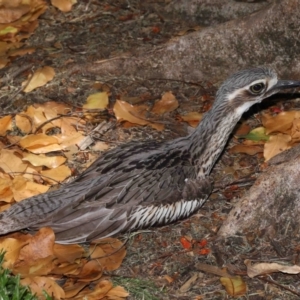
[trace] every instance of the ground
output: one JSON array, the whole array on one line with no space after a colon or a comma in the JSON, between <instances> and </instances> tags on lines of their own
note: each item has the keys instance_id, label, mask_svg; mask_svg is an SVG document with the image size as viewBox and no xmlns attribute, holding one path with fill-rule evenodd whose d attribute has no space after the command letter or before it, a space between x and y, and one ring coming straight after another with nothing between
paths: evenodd
<instances>
[{"instance_id":1,"label":"ground","mask_svg":"<svg viewBox=\"0 0 300 300\"><path fill-rule=\"evenodd\" d=\"M34 54L16 59L1 75L9 77L8 88L2 89L1 107L4 113L18 112L31 103L53 101L65 102L80 107L89 94L98 90L95 86L96 81L107 84L111 92L110 100L111 106L119 98L146 104L150 107L167 91L172 91L180 103L179 109L162 117L148 116L166 125L165 131L159 132L147 127L124 128L117 123L111 110L100 116L98 122L106 120L112 124L113 129L99 138L114 145L132 139L142 140L152 138L160 139L173 138L187 134L188 130L186 124L178 122L175 116L192 111L206 112L213 102L213 96L217 88L213 82L197 82L171 81L164 78L154 78L150 80L134 80L121 74L108 81L104 78L88 74L84 70L75 72L69 78L69 69L80 63L112 58L117 55L151 50L152 45L163 44L173 37L187 32L197 26L196 22L171 18L160 14L160 8L165 5L165 1L80 1L70 13L63 14L51 6L41 18L36 32L25 43L38 49ZM204 206L191 218L160 228L154 228L136 233L125 235L128 254L119 270L111 274L114 281L127 288L132 292L131 299L230 299L220 281L220 277L205 271L199 267L199 263L221 267L226 265L230 272L242 275L248 286L248 293L240 299L298 299L300 294L293 294L292 290L298 288L297 275L292 276L275 273L275 275L251 279L246 274L245 259L270 261L279 257L290 262L298 262L298 254L295 243L287 241L274 241L267 245L263 236L255 236L253 232L246 239L238 236L222 243L216 240L218 230L231 208L253 182L259 171L264 158L260 155L231 154L227 151L239 141L233 136L213 171L212 176L216 189ZM20 84L32 70L45 65L51 66L57 71L54 80L48 85L28 94L18 91ZM254 107L243 119L253 128L260 124L260 111L268 108L263 105ZM194 242L192 249L187 250L183 246L184 237ZM199 241L207 241L205 248L209 249L209 253L202 253ZM295 104L278 102L280 107L288 109ZM278 283L289 287L290 291L279 286ZM192 276L194 281L184 285ZM89 124L92 129L96 124Z\"/></svg>"}]
</instances>

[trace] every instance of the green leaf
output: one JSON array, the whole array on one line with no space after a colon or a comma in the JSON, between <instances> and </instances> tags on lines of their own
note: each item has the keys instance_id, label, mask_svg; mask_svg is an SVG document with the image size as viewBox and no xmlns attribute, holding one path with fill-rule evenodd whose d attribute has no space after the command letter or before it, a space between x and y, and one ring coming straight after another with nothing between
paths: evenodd
<instances>
[{"instance_id":1,"label":"green leaf","mask_svg":"<svg viewBox=\"0 0 300 300\"><path fill-rule=\"evenodd\" d=\"M249 139L247 140L259 141L263 140L264 141L268 141L269 139L269 135L266 135L265 131L266 131L264 127L259 127L252 130L246 135L240 136L242 138Z\"/></svg>"}]
</instances>

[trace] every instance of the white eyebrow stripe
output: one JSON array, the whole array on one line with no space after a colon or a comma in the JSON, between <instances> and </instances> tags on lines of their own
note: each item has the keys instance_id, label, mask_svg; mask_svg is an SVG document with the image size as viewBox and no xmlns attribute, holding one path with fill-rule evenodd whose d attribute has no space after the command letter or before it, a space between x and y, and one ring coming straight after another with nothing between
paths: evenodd
<instances>
[{"instance_id":1,"label":"white eyebrow stripe","mask_svg":"<svg viewBox=\"0 0 300 300\"><path fill-rule=\"evenodd\" d=\"M265 85L267 85L268 82L268 85L267 90L268 90L274 86L277 82L278 81L277 78L271 78L267 83L267 79L260 79L252 82L248 85L242 88L236 90L227 96L228 101L230 101L236 98L236 96L246 89L247 89L251 88L249 87L255 84L262 83Z\"/></svg>"}]
</instances>

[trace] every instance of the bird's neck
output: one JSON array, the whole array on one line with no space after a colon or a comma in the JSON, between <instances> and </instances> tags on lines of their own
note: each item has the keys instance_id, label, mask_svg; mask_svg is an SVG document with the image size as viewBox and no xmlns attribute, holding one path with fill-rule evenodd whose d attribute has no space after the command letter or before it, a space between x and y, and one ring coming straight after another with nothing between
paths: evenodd
<instances>
[{"instance_id":1,"label":"bird's neck","mask_svg":"<svg viewBox=\"0 0 300 300\"><path fill-rule=\"evenodd\" d=\"M218 106L214 106L210 111L205 114L202 120L190 137L189 150L192 157L192 164L196 167L199 178L200 177L209 175L210 172L215 163L225 146L230 134L241 116L240 112L235 112L234 110Z\"/></svg>"}]
</instances>

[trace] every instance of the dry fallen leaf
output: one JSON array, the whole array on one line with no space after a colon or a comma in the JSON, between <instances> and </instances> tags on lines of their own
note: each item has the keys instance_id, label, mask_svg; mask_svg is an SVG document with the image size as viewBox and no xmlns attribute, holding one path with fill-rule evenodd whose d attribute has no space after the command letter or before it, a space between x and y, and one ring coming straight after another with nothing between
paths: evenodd
<instances>
[{"instance_id":1,"label":"dry fallen leaf","mask_svg":"<svg viewBox=\"0 0 300 300\"><path fill-rule=\"evenodd\" d=\"M47 192L49 188L49 186L44 185L29 181L23 176L15 176L14 180L13 178L11 189L13 193L14 199L17 202L36 195Z\"/></svg>"},{"instance_id":2,"label":"dry fallen leaf","mask_svg":"<svg viewBox=\"0 0 300 300\"><path fill-rule=\"evenodd\" d=\"M245 153L249 155L254 155L258 153L263 152L263 148L259 146L253 145L248 145L250 146L239 144L238 144L229 149L229 153Z\"/></svg>"},{"instance_id":3,"label":"dry fallen leaf","mask_svg":"<svg viewBox=\"0 0 300 300\"><path fill-rule=\"evenodd\" d=\"M34 276L32 277L27 277L21 280L21 284L26 286L29 285L31 290L33 294L35 294L40 297L44 297L44 291L45 291L55 299L61 299L65 298L65 293L61 287L52 279L50 278L38 276ZM42 299L44 298L40 298L38 299Z\"/></svg>"},{"instance_id":4,"label":"dry fallen leaf","mask_svg":"<svg viewBox=\"0 0 300 300\"><path fill-rule=\"evenodd\" d=\"M49 136L41 133L42 134L30 135L26 136L20 140L20 146L26 149L31 152L36 153L47 153L53 151L57 151L62 150L62 146L58 145L58 140L57 138L53 136Z\"/></svg>"},{"instance_id":5,"label":"dry fallen leaf","mask_svg":"<svg viewBox=\"0 0 300 300\"><path fill-rule=\"evenodd\" d=\"M77 0L51 0L51 4L55 7L57 8L63 12L67 12L71 11L73 5L77 3Z\"/></svg>"},{"instance_id":6,"label":"dry fallen leaf","mask_svg":"<svg viewBox=\"0 0 300 300\"><path fill-rule=\"evenodd\" d=\"M157 101L154 106L152 110L152 113L155 113L160 115L165 113L173 111L178 108L179 104L178 101L172 93L173 92L167 92L162 96L161 100Z\"/></svg>"},{"instance_id":7,"label":"dry fallen leaf","mask_svg":"<svg viewBox=\"0 0 300 300\"><path fill-rule=\"evenodd\" d=\"M26 86L23 91L27 93L39 87L43 86L47 83L52 80L55 74L55 72L53 68L48 66L47 66L37 69L31 78L29 78L29 83L28 80L22 83L24 87L25 86Z\"/></svg>"},{"instance_id":8,"label":"dry fallen leaf","mask_svg":"<svg viewBox=\"0 0 300 300\"><path fill-rule=\"evenodd\" d=\"M56 168L48 170L44 170L39 173L44 176L44 180L52 184L56 184L55 183L64 181L67 178L71 176L71 172L70 168L64 165L63 165Z\"/></svg>"},{"instance_id":9,"label":"dry fallen leaf","mask_svg":"<svg viewBox=\"0 0 300 300\"><path fill-rule=\"evenodd\" d=\"M15 238L5 238L0 241L0 248L1 250L6 252L5 255L5 259L2 266L5 268L12 268L13 265L17 260L19 256L20 251L22 247L26 242L26 241L19 240Z\"/></svg>"},{"instance_id":10,"label":"dry fallen leaf","mask_svg":"<svg viewBox=\"0 0 300 300\"><path fill-rule=\"evenodd\" d=\"M293 120L291 131L290 133L292 138L293 142L300 142L300 118L297 118Z\"/></svg>"},{"instance_id":11,"label":"dry fallen leaf","mask_svg":"<svg viewBox=\"0 0 300 300\"><path fill-rule=\"evenodd\" d=\"M119 268L123 260L126 255L126 250L123 243L119 240L114 238L107 238L99 240L99 243L95 243L98 241L94 241L90 246L90 256L92 259L96 259L99 264L104 268L109 271L115 270Z\"/></svg>"},{"instance_id":12,"label":"dry fallen leaf","mask_svg":"<svg viewBox=\"0 0 300 300\"><path fill-rule=\"evenodd\" d=\"M22 132L27 134L31 132L33 127L31 122L32 122L31 118L28 116L24 114L17 114L15 118L16 125Z\"/></svg>"},{"instance_id":13,"label":"dry fallen leaf","mask_svg":"<svg viewBox=\"0 0 300 300\"><path fill-rule=\"evenodd\" d=\"M0 165L2 170L6 173L14 173L12 172L20 173L24 172L26 169L28 164L23 162L21 158L19 156L16 151L13 150L3 149L0 152Z\"/></svg>"},{"instance_id":14,"label":"dry fallen leaf","mask_svg":"<svg viewBox=\"0 0 300 300\"><path fill-rule=\"evenodd\" d=\"M227 277L221 277L220 280L222 284L225 288L227 293L231 296L233 297L237 297L245 295L247 291L247 286L245 282L243 280L241 276L236 276L234 277L229 278Z\"/></svg>"},{"instance_id":15,"label":"dry fallen leaf","mask_svg":"<svg viewBox=\"0 0 300 300\"><path fill-rule=\"evenodd\" d=\"M5 178L0 178L0 193L1 201L3 202L10 203L14 201L12 190L11 191L12 182L11 178L8 176Z\"/></svg>"},{"instance_id":16,"label":"dry fallen leaf","mask_svg":"<svg viewBox=\"0 0 300 300\"><path fill-rule=\"evenodd\" d=\"M291 148L290 141L291 143L291 136L286 134L276 134L278 135L274 135L270 136L269 140L265 143L264 152L264 157L266 161L267 161L276 155L287 149Z\"/></svg>"},{"instance_id":17,"label":"dry fallen leaf","mask_svg":"<svg viewBox=\"0 0 300 300\"><path fill-rule=\"evenodd\" d=\"M76 244L72 245L67 245L55 244L54 247L54 253L58 260L59 261L65 261L71 263L75 262L78 258L82 258L85 251L84 251L83 247L80 246Z\"/></svg>"},{"instance_id":18,"label":"dry fallen leaf","mask_svg":"<svg viewBox=\"0 0 300 300\"><path fill-rule=\"evenodd\" d=\"M118 121L119 120L128 121L128 122L140 125L149 125L158 130L163 130L165 125L161 124L153 123L142 118L138 117L139 116L143 116L144 118L147 107L140 105L134 106L124 101L118 100L117 100L113 108L113 110Z\"/></svg>"},{"instance_id":19,"label":"dry fallen leaf","mask_svg":"<svg viewBox=\"0 0 300 300\"><path fill-rule=\"evenodd\" d=\"M191 112L181 116L181 118L191 126L195 128L196 127L197 127L203 116L203 114L201 113L195 112Z\"/></svg>"},{"instance_id":20,"label":"dry fallen leaf","mask_svg":"<svg viewBox=\"0 0 300 300\"><path fill-rule=\"evenodd\" d=\"M300 111L287 111L289 112L284 112L280 113L276 116L272 116L267 114L263 114L262 117L262 121L263 125L266 129L266 134L268 135L271 133L276 132L285 133L289 133L292 126L293 120L300 117Z\"/></svg>"},{"instance_id":21,"label":"dry fallen leaf","mask_svg":"<svg viewBox=\"0 0 300 300\"><path fill-rule=\"evenodd\" d=\"M37 155L30 153L24 153L23 159L21 160L30 162L33 166L45 166L49 168L55 168L63 164L66 160L66 158L62 156L46 156L43 154Z\"/></svg>"},{"instance_id":22,"label":"dry fallen leaf","mask_svg":"<svg viewBox=\"0 0 300 300\"><path fill-rule=\"evenodd\" d=\"M12 118L9 114L8 116L2 117L0 120L0 136L5 136L7 131L12 129Z\"/></svg>"},{"instance_id":23,"label":"dry fallen leaf","mask_svg":"<svg viewBox=\"0 0 300 300\"><path fill-rule=\"evenodd\" d=\"M108 93L106 92L100 92L90 95L87 99L86 104L83 105L83 108L86 109L106 109L109 103Z\"/></svg>"},{"instance_id":24,"label":"dry fallen leaf","mask_svg":"<svg viewBox=\"0 0 300 300\"><path fill-rule=\"evenodd\" d=\"M247 267L247 275L251 278L255 277L256 276L264 274L268 274L276 272L280 272L288 274L299 274L300 272L300 266L296 265L290 265L275 263L257 263L252 265L251 261L247 259L244 262Z\"/></svg>"}]
</instances>

